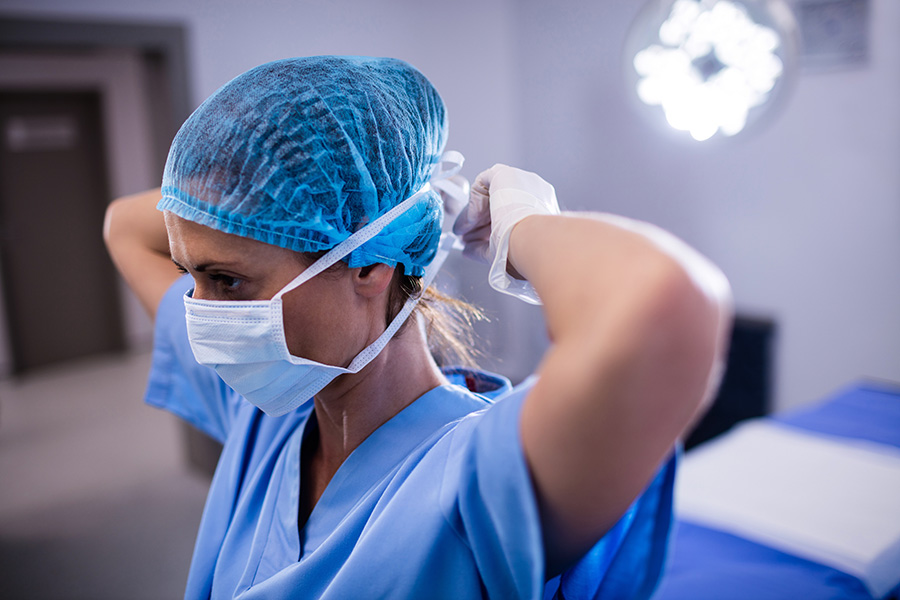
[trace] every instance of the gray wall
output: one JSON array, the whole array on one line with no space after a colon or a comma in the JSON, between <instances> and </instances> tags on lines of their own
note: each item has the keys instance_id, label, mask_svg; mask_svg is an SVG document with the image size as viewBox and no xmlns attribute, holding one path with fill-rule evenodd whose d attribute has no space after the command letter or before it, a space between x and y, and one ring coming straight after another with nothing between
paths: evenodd
<instances>
[{"instance_id":1,"label":"gray wall","mask_svg":"<svg viewBox=\"0 0 900 600\"><path fill-rule=\"evenodd\" d=\"M870 59L866 65L838 70L800 73L792 96L780 114L760 132L722 144L679 143L650 129L622 92L620 51L630 22L641 3L524 0L517 14L516 72L521 81L522 121L527 128L524 163L542 172L572 207L607 210L649 220L673 230L715 260L730 277L740 311L775 318L779 325L776 400L780 408L810 401L859 376L900 379L900 92L900 4L894 0L872 0Z\"/></svg>"},{"instance_id":2,"label":"gray wall","mask_svg":"<svg viewBox=\"0 0 900 600\"><path fill-rule=\"evenodd\" d=\"M627 28L640 3L578 0L462 0L454 3L338 1L332 3L275 1L269 3L94 0L5 0L1 10L5 15L179 21L189 24L189 55L195 104L233 76L261 62L286 56L330 53L398 56L416 65L436 83L451 111L451 146L467 154L469 178L493 162L509 162L537 170L556 186L563 205L617 212L655 222L677 233L719 263L731 279L740 311L773 318L779 323L776 399L779 408L805 403L856 377L871 376L900 380L900 181L900 65L900 4L892 0L873 0L870 61L852 69L801 74L789 103L769 127L728 144L702 145L681 143L652 131L627 102L621 80L620 51ZM542 338L542 325L535 310L469 288L485 271L452 262L457 287L499 316L491 333L493 353L505 359L489 363L518 378L533 367ZM506 322L524 317L523 326L504 327Z\"/></svg>"}]
</instances>

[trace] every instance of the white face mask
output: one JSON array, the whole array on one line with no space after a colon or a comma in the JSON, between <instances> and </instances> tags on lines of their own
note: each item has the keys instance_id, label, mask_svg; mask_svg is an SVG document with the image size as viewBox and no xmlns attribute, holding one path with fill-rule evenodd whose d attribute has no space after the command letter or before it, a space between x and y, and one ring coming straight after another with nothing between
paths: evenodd
<instances>
[{"instance_id":1,"label":"white face mask","mask_svg":"<svg viewBox=\"0 0 900 600\"><path fill-rule=\"evenodd\" d=\"M287 345L284 329L282 296L326 269L374 236L390 222L411 207L429 187L427 183L424 188L339 244L311 265L269 300L253 301L214 301L194 299L190 290L184 298L188 336L196 359L200 364L212 367L228 385L266 413L273 416L281 416L293 410L309 400L339 375L358 372L381 352L415 307L419 298L410 298L379 338L359 353L346 368L328 365L291 355ZM445 233L435 257L425 270L423 289L431 283L455 243L455 238ZM458 165L446 177L453 176L462 164Z\"/></svg>"}]
</instances>

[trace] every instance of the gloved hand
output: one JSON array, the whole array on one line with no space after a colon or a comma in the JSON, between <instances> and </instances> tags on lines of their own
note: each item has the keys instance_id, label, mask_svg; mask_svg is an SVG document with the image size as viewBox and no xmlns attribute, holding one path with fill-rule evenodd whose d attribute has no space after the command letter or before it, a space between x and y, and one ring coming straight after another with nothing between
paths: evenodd
<instances>
[{"instance_id":1,"label":"gloved hand","mask_svg":"<svg viewBox=\"0 0 900 600\"><path fill-rule=\"evenodd\" d=\"M477 176L471 188L469 203L456 220L452 231L462 238L465 245L463 252L468 257L491 264L489 275L489 283L494 289L517 297L532 304L541 304L534 289L526 280L512 278L507 271L510 233L517 223L526 217L533 215L551 215L560 214L554 188L536 174L504 165L497 164Z\"/></svg>"}]
</instances>

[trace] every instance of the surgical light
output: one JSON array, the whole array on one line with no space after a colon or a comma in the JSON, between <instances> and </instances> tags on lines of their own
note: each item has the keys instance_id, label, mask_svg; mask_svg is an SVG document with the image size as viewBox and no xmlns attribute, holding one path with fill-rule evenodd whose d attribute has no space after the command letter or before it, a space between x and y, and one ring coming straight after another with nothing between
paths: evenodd
<instances>
[{"instance_id":1,"label":"surgical light","mask_svg":"<svg viewBox=\"0 0 900 600\"><path fill-rule=\"evenodd\" d=\"M707 140L716 135L731 136L738 134L763 113L784 90L794 68L796 28L790 10L783 0L650 0L632 26L625 54L627 73L640 102L661 114L672 128L687 132L697 141Z\"/></svg>"}]
</instances>

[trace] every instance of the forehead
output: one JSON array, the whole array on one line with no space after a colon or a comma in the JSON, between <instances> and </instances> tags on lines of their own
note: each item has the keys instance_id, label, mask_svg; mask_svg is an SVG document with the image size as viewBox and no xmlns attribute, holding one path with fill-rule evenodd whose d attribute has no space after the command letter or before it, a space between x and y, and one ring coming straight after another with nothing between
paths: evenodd
<instances>
[{"instance_id":1,"label":"forehead","mask_svg":"<svg viewBox=\"0 0 900 600\"><path fill-rule=\"evenodd\" d=\"M298 255L293 251L256 240L220 231L180 217L169 211L164 211L165 221L172 257L175 261L184 266L212 263L241 263L252 262L258 264L271 264L286 261L297 262Z\"/></svg>"}]
</instances>

